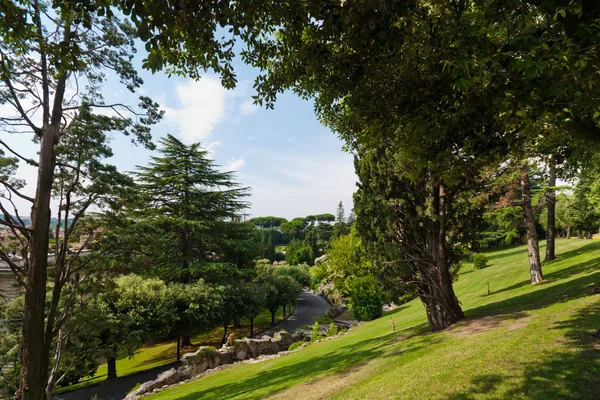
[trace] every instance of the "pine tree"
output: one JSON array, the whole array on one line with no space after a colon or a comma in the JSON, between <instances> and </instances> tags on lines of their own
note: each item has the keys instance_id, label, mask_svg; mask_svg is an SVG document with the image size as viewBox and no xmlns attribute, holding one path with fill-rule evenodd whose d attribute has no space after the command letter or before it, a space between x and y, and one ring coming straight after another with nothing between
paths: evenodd
<instances>
[{"instance_id":1,"label":"pine tree","mask_svg":"<svg viewBox=\"0 0 600 400\"><path fill-rule=\"evenodd\" d=\"M336 238L340 236L349 234L349 227L346 223L345 215L345 211L341 200L338 205L336 213L336 217L333 232L333 238Z\"/></svg>"},{"instance_id":2,"label":"pine tree","mask_svg":"<svg viewBox=\"0 0 600 400\"><path fill-rule=\"evenodd\" d=\"M148 166L140 166L134 175L139 184L132 214L138 223L151 225L151 234L148 243L150 254L149 261L155 274L168 281L186 283L194 279L203 278L209 281L223 280L225 274L237 274L240 268L247 267L255 251L251 235L252 225L240 222L240 214L248 205L245 199L250 190L233 181L234 172L221 172L198 143L187 145L170 135L160 140L160 156L153 156Z\"/></svg>"},{"instance_id":3,"label":"pine tree","mask_svg":"<svg viewBox=\"0 0 600 400\"><path fill-rule=\"evenodd\" d=\"M272 235L269 235L268 238L267 248L265 256L265 258L269 259L272 263L274 261L276 252L275 249L275 247L273 243Z\"/></svg>"}]
</instances>

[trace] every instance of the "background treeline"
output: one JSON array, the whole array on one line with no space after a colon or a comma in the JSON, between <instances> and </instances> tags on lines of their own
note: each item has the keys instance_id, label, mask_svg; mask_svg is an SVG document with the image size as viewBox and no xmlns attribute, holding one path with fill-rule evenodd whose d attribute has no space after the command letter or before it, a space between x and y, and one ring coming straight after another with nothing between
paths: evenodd
<instances>
[{"instance_id":1,"label":"background treeline","mask_svg":"<svg viewBox=\"0 0 600 400\"><path fill-rule=\"evenodd\" d=\"M264 250L262 257L273 262L286 261L290 265L306 264L310 266L314 265L316 259L325 254L331 241L340 236L348 233L355 220L353 213L346 217L342 201L337 206L336 214L322 214L312 215L302 218L295 218L289 221L284 218L271 216L251 218L248 222L254 225L257 229L256 235Z\"/></svg>"}]
</instances>

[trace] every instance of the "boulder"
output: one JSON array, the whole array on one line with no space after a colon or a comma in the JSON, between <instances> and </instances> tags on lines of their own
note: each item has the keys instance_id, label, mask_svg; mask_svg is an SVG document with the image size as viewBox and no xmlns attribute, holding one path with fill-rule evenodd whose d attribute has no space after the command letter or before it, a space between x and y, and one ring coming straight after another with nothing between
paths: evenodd
<instances>
[{"instance_id":1,"label":"boulder","mask_svg":"<svg viewBox=\"0 0 600 400\"><path fill-rule=\"evenodd\" d=\"M179 371L173 368L158 375L157 379L150 381L141 384L139 388L133 392L128 394L125 399L131 399L136 398L141 395L147 393L152 392L165 386L171 385L176 383L182 380L182 376L180 375Z\"/></svg>"}]
</instances>

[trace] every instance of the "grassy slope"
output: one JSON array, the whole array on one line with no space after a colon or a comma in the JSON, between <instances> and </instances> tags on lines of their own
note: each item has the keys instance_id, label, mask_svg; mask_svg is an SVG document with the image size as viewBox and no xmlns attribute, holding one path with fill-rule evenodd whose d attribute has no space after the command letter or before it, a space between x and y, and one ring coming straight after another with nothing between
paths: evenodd
<instances>
[{"instance_id":1,"label":"grassy slope","mask_svg":"<svg viewBox=\"0 0 600 400\"><path fill-rule=\"evenodd\" d=\"M117 372L120 377L176 362L176 341L170 341L142 347L133 357L127 357L117 360ZM77 384L62 388L56 389L55 394L63 393L103 382L106 378L107 374L107 364L101 364L93 377L82 381ZM192 343L196 345L212 345L216 347L220 347L221 340L223 333L223 327L218 327L211 331L203 334L198 335L192 338ZM271 317L270 311L266 310L255 318L254 327L255 334L270 327ZM250 335L250 328L249 321L242 319L240 327L235 329L236 333L236 337L241 338ZM276 323L282 320L282 307L277 312L275 319ZM195 351L196 347L192 348L184 348L182 354L192 351ZM231 326L227 332L231 333Z\"/></svg>"},{"instance_id":2,"label":"grassy slope","mask_svg":"<svg viewBox=\"0 0 600 400\"><path fill-rule=\"evenodd\" d=\"M557 242L558 260L543 266L547 282L534 286L529 283L526 247L519 246L488 253L492 267L477 271L466 263L455 288L467 318L446 331L435 333L428 332L424 310L419 301L414 301L335 340L318 343L286 356L257 364L240 364L185 385L154 395L150 399L257 398L272 398L407 399L499 399L509 398L532 399L598 399L600 395L600 341L594 341L590 334L600 328L600 295L593 293L593 288L600 284L600 241L562 240ZM391 332L390 317L394 318L399 329ZM487 295L488 281L492 294Z\"/></svg>"}]
</instances>

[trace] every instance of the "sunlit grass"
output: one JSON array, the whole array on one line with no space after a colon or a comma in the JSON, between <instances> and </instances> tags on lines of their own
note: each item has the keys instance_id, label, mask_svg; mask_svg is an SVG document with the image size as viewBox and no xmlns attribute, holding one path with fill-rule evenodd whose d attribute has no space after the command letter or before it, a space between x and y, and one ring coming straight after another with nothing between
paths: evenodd
<instances>
[{"instance_id":1,"label":"sunlit grass","mask_svg":"<svg viewBox=\"0 0 600 400\"><path fill-rule=\"evenodd\" d=\"M422 305L415 300L337 339L311 345L301 351L260 363L240 364L185 385L151 396L152 399L253 399L260 398L419 399L595 399L600 391L600 343L590 335L600 328L600 296L592 290L600 284L600 242L587 240L558 240L557 245L558 260L544 265L545 283L530 285L526 246L517 246L487 253L491 266L482 270L474 270L471 264L465 264L455 288L467 318L446 331L430 334ZM397 330L392 332L389 315L395 320Z\"/></svg>"}]
</instances>

